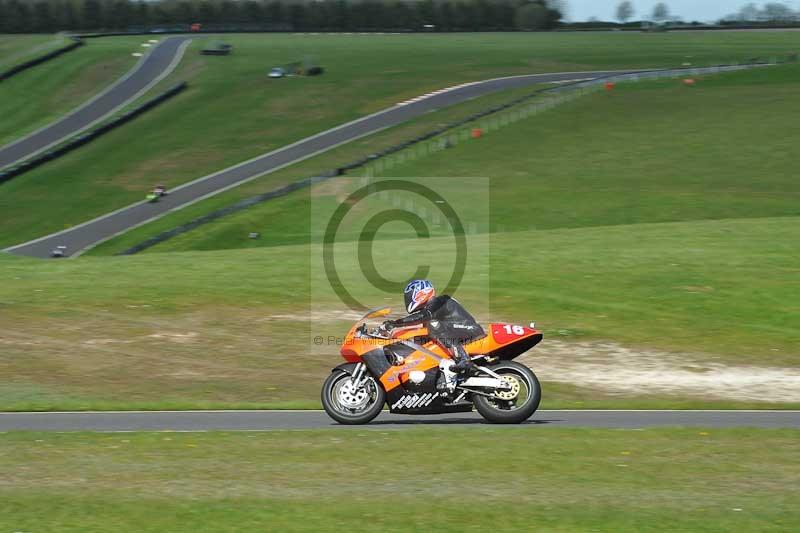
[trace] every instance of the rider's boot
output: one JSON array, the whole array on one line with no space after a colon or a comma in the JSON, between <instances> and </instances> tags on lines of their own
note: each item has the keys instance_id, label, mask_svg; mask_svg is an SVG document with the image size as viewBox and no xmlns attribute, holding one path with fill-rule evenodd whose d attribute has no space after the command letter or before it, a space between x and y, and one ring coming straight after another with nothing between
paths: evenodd
<instances>
[{"instance_id":1,"label":"rider's boot","mask_svg":"<svg viewBox=\"0 0 800 533\"><path fill-rule=\"evenodd\" d=\"M466 351L462 346L453 346L452 352L457 363L450 368L458 374L463 374L468 375L475 365L471 360Z\"/></svg>"}]
</instances>

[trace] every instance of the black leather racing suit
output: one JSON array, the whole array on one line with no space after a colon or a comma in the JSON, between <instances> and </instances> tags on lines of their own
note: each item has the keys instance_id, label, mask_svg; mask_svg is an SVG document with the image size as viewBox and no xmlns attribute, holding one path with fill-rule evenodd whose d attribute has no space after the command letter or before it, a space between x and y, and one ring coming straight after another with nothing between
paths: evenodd
<instances>
[{"instance_id":1,"label":"black leather racing suit","mask_svg":"<svg viewBox=\"0 0 800 533\"><path fill-rule=\"evenodd\" d=\"M385 322L389 327L400 327L421 324L427 328L429 336L450 350L459 368L465 368L470 362L466 351L463 346L466 343L485 336L485 332L470 313L455 299L447 295L440 295L433 298L422 308L409 314L405 317Z\"/></svg>"}]
</instances>

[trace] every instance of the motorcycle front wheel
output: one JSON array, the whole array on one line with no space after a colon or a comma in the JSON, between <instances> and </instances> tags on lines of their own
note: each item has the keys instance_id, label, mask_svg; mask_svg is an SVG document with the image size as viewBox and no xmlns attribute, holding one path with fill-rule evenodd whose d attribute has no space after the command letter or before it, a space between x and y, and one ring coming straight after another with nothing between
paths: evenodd
<instances>
[{"instance_id":1,"label":"motorcycle front wheel","mask_svg":"<svg viewBox=\"0 0 800 533\"><path fill-rule=\"evenodd\" d=\"M528 419L537 409L541 400L541 389L537 377L527 366L511 361L506 361L489 367L512 385L512 391L497 391L493 398L473 394L473 402L478 412L488 421L492 423L512 424L521 423Z\"/></svg>"},{"instance_id":2,"label":"motorcycle front wheel","mask_svg":"<svg viewBox=\"0 0 800 533\"><path fill-rule=\"evenodd\" d=\"M358 389L354 388L351 375L341 370L336 370L328 376L323 385L321 396L322 405L327 414L339 423L349 425L366 424L376 417L381 411L385 402L385 392L372 376L367 376L365 381Z\"/></svg>"}]
</instances>

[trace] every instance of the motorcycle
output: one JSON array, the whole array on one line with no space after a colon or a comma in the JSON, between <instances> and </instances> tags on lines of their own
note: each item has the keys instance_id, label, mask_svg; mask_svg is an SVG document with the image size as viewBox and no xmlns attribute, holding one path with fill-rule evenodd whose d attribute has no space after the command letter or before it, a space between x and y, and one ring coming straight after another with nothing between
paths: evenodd
<instances>
[{"instance_id":1,"label":"motorcycle","mask_svg":"<svg viewBox=\"0 0 800 533\"><path fill-rule=\"evenodd\" d=\"M524 365L512 360L539 343L543 337L532 322L529 327L503 323L491 323L485 336L464 345L475 366L469 375L457 376L449 369L453 362L451 352L427 336L427 329L421 326L411 326L387 331L380 328L368 328L366 321L385 316L392 312L388 307L369 312L356 322L343 340L340 352L346 362L334 368L323 384L321 398L324 409L331 418L342 424L366 424L376 417L387 404L390 413L415 415L468 412L474 408L490 423L522 423L534 414L541 400L541 388L535 373Z\"/></svg>"},{"instance_id":2,"label":"motorcycle","mask_svg":"<svg viewBox=\"0 0 800 533\"><path fill-rule=\"evenodd\" d=\"M165 187L161 186L156 186L151 192L146 195L146 200L150 203L155 203L159 201L163 197L167 196L168 193Z\"/></svg>"}]
</instances>

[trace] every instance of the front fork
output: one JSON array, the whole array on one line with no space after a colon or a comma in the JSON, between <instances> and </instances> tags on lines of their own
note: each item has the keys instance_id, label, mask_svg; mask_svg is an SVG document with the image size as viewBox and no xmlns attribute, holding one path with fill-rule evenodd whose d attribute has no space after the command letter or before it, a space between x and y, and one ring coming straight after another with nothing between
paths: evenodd
<instances>
[{"instance_id":1,"label":"front fork","mask_svg":"<svg viewBox=\"0 0 800 533\"><path fill-rule=\"evenodd\" d=\"M355 391L362 387L366 379L366 365L360 361L356 366L351 376L351 381L354 392Z\"/></svg>"}]
</instances>

